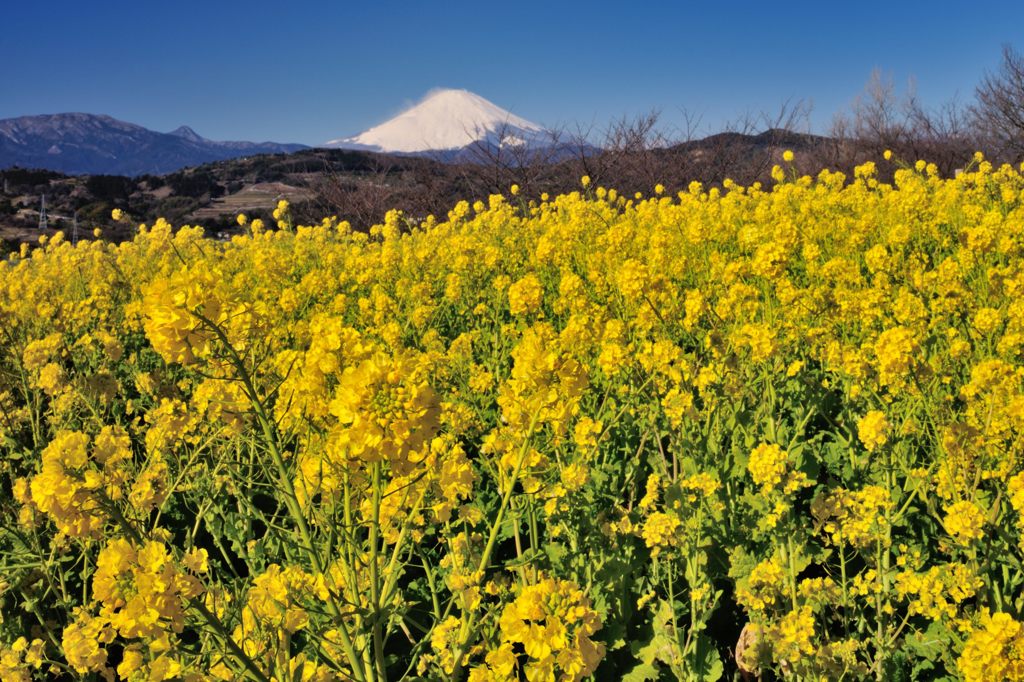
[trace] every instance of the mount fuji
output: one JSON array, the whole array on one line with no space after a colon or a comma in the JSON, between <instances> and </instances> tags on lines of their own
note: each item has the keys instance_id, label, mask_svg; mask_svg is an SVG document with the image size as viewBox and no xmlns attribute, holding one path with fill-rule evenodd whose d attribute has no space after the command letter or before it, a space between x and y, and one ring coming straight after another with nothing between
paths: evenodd
<instances>
[{"instance_id":1,"label":"mount fuji","mask_svg":"<svg viewBox=\"0 0 1024 682\"><path fill-rule=\"evenodd\" d=\"M387 121L352 137L335 139L324 143L323 147L408 155L425 155L438 154L451 159L460 158L461 152L470 153L475 149L499 150L513 148L521 151L547 149L558 146L557 136L551 131L537 124L515 115L480 96L463 89L443 89L430 92L422 101Z\"/></svg>"}]
</instances>

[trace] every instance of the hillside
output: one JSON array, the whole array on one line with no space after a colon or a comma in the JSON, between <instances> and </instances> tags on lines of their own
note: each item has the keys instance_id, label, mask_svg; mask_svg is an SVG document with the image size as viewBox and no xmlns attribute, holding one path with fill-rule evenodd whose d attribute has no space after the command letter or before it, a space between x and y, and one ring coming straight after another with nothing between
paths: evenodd
<instances>
[{"instance_id":1,"label":"hillside","mask_svg":"<svg viewBox=\"0 0 1024 682\"><path fill-rule=\"evenodd\" d=\"M107 238L120 239L125 228L113 224L109 214L114 207L124 209L133 220L152 223L159 216L178 223L202 224L213 232L229 232L237 227L234 218L240 212L267 218L280 198L289 200L299 210L332 210L327 198L339 195L397 197L403 189L425 184L425 178L444 176L444 166L428 159L392 158L364 152L307 149L291 154L267 154L215 162L162 175L69 175L53 171L16 168L0 170L0 241L11 243L37 240L41 197L45 195L50 233L63 228L70 235L76 211L82 236L97 226L103 227Z\"/></svg>"},{"instance_id":2,"label":"hillside","mask_svg":"<svg viewBox=\"0 0 1024 682\"><path fill-rule=\"evenodd\" d=\"M652 148L629 144L601 151L584 144L566 148L573 153L554 158L497 154L481 147L469 161L451 163L424 156L394 155L343 149L304 149L292 153L263 154L213 162L161 175L150 174L133 177L113 175L72 176L50 171L0 170L0 239L10 244L37 239L41 195L46 194L50 230L70 230L76 210L83 235L95 226L104 227L107 238L126 238L126 227L112 225L109 212L116 207L125 210L133 220L149 223L162 216L174 223L201 224L212 234L229 234L238 228L234 217L239 213L267 219L279 199L288 199L300 220L334 214L361 230L381 220L388 209L397 208L414 218L445 214L458 199L486 199L491 193L507 193L512 184L519 185L526 198L578 189L581 176L588 175L596 186L614 187L627 196L637 192L649 194L658 183L673 193L696 181L712 187L730 179L741 184L770 181L771 166L782 161L783 149L796 152L795 170L826 167L850 173L854 165L868 159L880 160L882 150L867 145L772 128L759 134L723 133L666 147ZM940 172L949 176L969 158L970 151L951 153L939 165ZM937 158L926 150L897 150L897 158ZM895 162L880 165L879 177L888 177L898 167Z\"/></svg>"},{"instance_id":3,"label":"hillside","mask_svg":"<svg viewBox=\"0 0 1024 682\"><path fill-rule=\"evenodd\" d=\"M130 176L165 173L213 161L250 155L299 151L303 145L268 142L215 141L204 138L187 126L182 126L169 133L161 133L107 116L81 113L67 113L50 115L28 116L0 120L0 167L44 168L68 174L114 174Z\"/></svg>"}]
</instances>

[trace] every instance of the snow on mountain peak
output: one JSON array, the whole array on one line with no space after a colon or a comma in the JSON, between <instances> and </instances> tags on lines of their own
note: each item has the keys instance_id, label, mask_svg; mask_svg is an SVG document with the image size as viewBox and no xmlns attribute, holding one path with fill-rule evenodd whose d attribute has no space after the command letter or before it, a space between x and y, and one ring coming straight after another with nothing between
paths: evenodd
<instances>
[{"instance_id":1,"label":"snow on mountain peak","mask_svg":"<svg viewBox=\"0 0 1024 682\"><path fill-rule=\"evenodd\" d=\"M432 91L417 104L385 122L352 137L333 140L325 143L325 147L359 149L395 153L420 153L430 151L462 149L475 143L485 142L498 145L542 143L551 137L543 127L512 114L480 96L463 89L438 89Z\"/></svg>"}]
</instances>

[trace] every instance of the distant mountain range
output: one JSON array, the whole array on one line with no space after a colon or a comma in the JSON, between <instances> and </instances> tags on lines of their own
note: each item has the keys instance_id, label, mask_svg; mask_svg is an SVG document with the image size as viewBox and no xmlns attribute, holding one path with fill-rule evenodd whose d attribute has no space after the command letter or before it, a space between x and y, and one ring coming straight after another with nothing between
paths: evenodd
<instances>
[{"instance_id":1,"label":"distant mountain range","mask_svg":"<svg viewBox=\"0 0 1024 682\"><path fill-rule=\"evenodd\" d=\"M288 153L308 148L304 145L261 142L214 141L204 138L186 125L168 133L154 131L104 115L80 113L53 114L0 119L0 169L14 167L49 169L69 174L108 174L134 176L145 174L162 174L205 163L259 154Z\"/></svg>"},{"instance_id":2,"label":"distant mountain range","mask_svg":"<svg viewBox=\"0 0 1024 682\"><path fill-rule=\"evenodd\" d=\"M46 169L72 175L162 175L208 163L267 154L288 154L311 148L298 144L209 141L185 125L165 134L103 115L67 113L0 119L0 168ZM511 168L527 165L550 164L601 153L601 148L569 139L561 139L558 133L516 115L471 92L457 89L432 90L423 100L390 119L357 135L329 140L317 148L406 157L423 157L440 162L496 165ZM723 159L745 154L750 147L773 147L783 144L802 149L812 138L787 131L768 131L756 136L725 133L663 149L656 153L683 152Z\"/></svg>"},{"instance_id":3,"label":"distant mountain range","mask_svg":"<svg viewBox=\"0 0 1024 682\"><path fill-rule=\"evenodd\" d=\"M295 152L309 147L295 144L212 141L185 125L165 134L101 114L65 113L0 119L0 169L14 167L46 169L68 174L159 175L206 163L253 155ZM425 156L442 162L475 162L492 160L498 156L517 158L522 163L538 161L554 162L577 153L548 129L514 114L467 90L445 89L432 91L422 101L389 120L356 135L327 141L320 147L406 156Z\"/></svg>"}]
</instances>

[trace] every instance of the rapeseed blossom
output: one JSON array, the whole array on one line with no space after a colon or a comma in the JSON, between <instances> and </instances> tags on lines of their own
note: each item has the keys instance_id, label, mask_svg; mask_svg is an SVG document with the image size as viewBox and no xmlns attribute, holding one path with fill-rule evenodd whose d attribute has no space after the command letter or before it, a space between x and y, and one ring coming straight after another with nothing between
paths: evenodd
<instances>
[{"instance_id":1,"label":"rapeseed blossom","mask_svg":"<svg viewBox=\"0 0 1024 682\"><path fill-rule=\"evenodd\" d=\"M335 216L304 226L287 200L279 201L269 222L238 215L239 233L225 242L160 219L120 244L51 236L0 260L0 474L11 493L4 525L0 677L19 679L61 674L134 679L557 679L684 678L696 671L817 679L860 679L904 666L947 678L1010 679L1021 676L1020 565L1024 558L1024 175L980 158L955 179L942 179L933 163L865 161L849 175L827 170L805 176L787 151L766 185L692 183L673 194L657 183L649 197L583 177L577 192L527 199L522 186L460 202L443 215L420 218L390 210L365 234Z\"/></svg>"}]
</instances>

